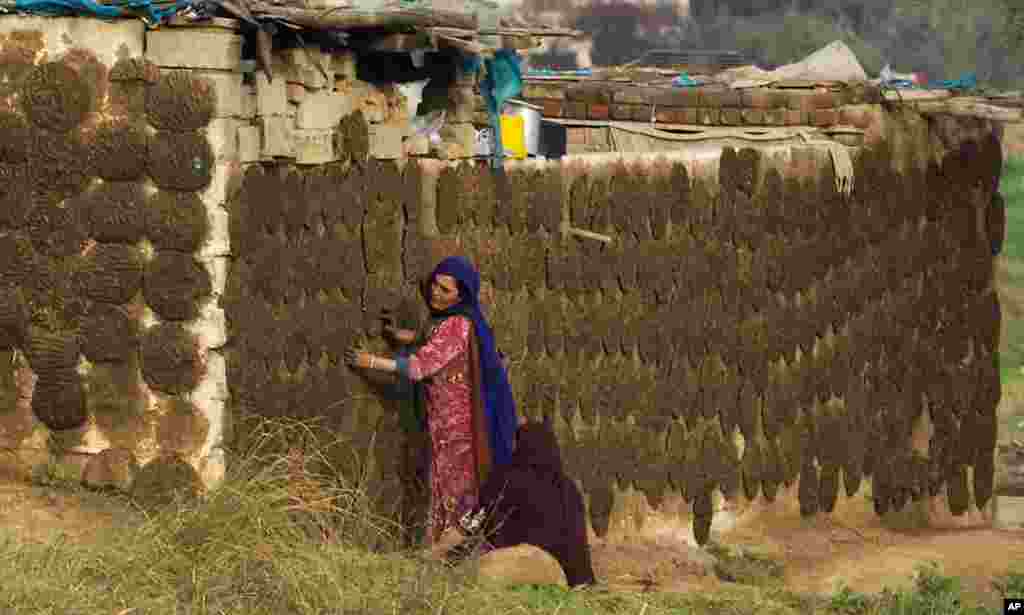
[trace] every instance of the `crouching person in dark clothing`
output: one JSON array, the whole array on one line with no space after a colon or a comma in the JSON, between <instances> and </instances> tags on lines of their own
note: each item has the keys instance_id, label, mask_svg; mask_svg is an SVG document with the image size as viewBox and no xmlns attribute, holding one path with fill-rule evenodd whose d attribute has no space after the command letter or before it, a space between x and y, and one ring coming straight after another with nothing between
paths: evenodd
<instances>
[{"instance_id":1,"label":"crouching person in dark clothing","mask_svg":"<svg viewBox=\"0 0 1024 615\"><path fill-rule=\"evenodd\" d=\"M564 473L557 439L548 423L524 423L517 432L516 445L512 460L509 464L494 467L480 493L480 504L477 510L463 517L461 530L467 539L446 552L448 562L458 562L478 548L483 552L527 543L545 550L560 562L570 586L594 584L595 580L588 541L583 498L575 484Z\"/></svg>"}]
</instances>

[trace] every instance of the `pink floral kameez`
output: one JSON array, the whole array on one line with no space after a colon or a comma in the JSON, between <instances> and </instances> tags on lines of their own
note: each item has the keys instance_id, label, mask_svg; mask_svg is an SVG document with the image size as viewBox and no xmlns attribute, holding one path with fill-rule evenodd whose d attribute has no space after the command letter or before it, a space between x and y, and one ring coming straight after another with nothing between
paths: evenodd
<instances>
[{"instance_id":1,"label":"pink floral kameez","mask_svg":"<svg viewBox=\"0 0 1024 615\"><path fill-rule=\"evenodd\" d=\"M474 413L471 364L471 320L461 316L451 316L441 323L427 342L408 360L408 376L415 381L426 379L425 388L429 432L431 440L431 509L428 532L431 542L435 542L446 529L456 527L460 518L478 506L479 484L477 473L477 458L474 449Z\"/></svg>"}]
</instances>

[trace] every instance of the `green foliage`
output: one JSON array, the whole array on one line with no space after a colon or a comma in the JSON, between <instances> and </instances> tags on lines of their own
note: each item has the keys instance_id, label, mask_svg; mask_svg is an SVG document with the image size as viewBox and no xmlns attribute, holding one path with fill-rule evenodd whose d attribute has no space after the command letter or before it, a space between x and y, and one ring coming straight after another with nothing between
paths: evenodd
<instances>
[{"instance_id":1,"label":"green foliage","mask_svg":"<svg viewBox=\"0 0 1024 615\"><path fill-rule=\"evenodd\" d=\"M829 607L831 611L839 615L856 615L862 613L868 612L873 602L872 597L866 594L851 590L845 583L840 583L837 591L831 597L829 601Z\"/></svg>"},{"instance_id":2,"label":"green foliage","mask_svg":"<svg viewBox=\"0 0 1024 615\"><path fill-rule=\"evenodd\" d=\"M1024 572L1014 570L1009 572L1005 575L993 581L992 585L994 590L1000 595L1005 598L1017 598L1024 595Z\"/></svg>"},{"instance_id":3,"label":"green foliage","mask_svg":"<svg viewBox=\"0 0 1024 615\"><path fill-rule=\"evenodd\" d=\"M891 590L884 591L879 599L880 613L886 615L987 615L989 611L982 607L968 607L962 604L959 579L941 574L936 563L930 563L917 567L913 591L895 592Z\"/></svg>"}]
</instances>

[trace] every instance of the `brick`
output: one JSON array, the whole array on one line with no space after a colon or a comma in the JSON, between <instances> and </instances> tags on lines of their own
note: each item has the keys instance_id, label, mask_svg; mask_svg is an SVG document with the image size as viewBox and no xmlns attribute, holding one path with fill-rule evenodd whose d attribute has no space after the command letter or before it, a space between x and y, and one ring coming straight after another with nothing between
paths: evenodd
<instances>
[{"instance_id":1,"label":"brick","mask_svg":"<svg viewBox=\"0 0 1024 615\"><path fill-rule=\"evenodd\" d=\"M784 125L789 126L799 126L808 125L809 121L808 113L803 111L791 109L786 109L783 116L784 120Z\"/></svg>"},{"instance_id":2,"label":"brick","mask_svg":"<svg viewBox=\"0 0 1024 615\"><path fill-rule=\"evenodd\" d=\"M440 135L444 141L454 143L458 145L465 151L468 156L472 156L476 148L476 129L469 123L454 123L452 124L446 124L442 129Z\"/></svg>"},{"instance_id":3,"label":"brick","mask_svg":"<svg viewBox=\"0 0 1024 615\"><path fill-rule=\"evenodd\" d=\"M349 51L340 51L330 54L332 67L334 73L335 81L344 80L354 81L357 76L357 65L354 53Z\"/></svg>"},{"instance_id":4,"label":"brick","mask_svg":"<svg viewBox=\"0 0 1024 615\"><path fill-rule=\"evenodd\" d=\"M772 109L786 106L786 98L776 90L764 88L751 88L741 91L741 103L743 107L758 109Z\"/></svg>"},{"instance_id":5,"label":"brick","mask_svg":"<svg viewBox=\"0 0 1024 615\"><path fill-rule=\"evenodd\" d=\"M293 139L295 151L296 164L323 164L337 160L334 147L334 131L329 129L323 130L294 130Z\"/></svg>"},{"instance_id":6,"label":"brick","mask_svg":"<svg viewBox=\"0 0 1024 615\"><path fill-rule=\"evenodd\" d=\"M677 108L664 108L660 107L655 109L655 121L659 123L673 124L680 123L684 123L684 110Z\"/></svg>"},{"instance_id":7,"label":"brick","mask_svg":"<svg viewBox=\"0 0 1024 615\"><path fill-rule=\"evenodd\" d=\"M218 118L211 121L206 130L207 138L215 157L215 162L220 163L235 160L238 154L238 146L237 139L238 131L241 121L233 118Z\"/></svg>"},{"instance_id":8,"label":"brick","mask_svg":"<svg viewBox=\"0 0 1024 615\"><path fill-rule=\"evenodd\" d=\"M633 86L635 87L624 87L615 91L613 95L613 103L635 105L650 104L659 92L659 90L654 88Z\"/></svg>"},{"instance_id":9,"label":"brick","mask_svg":"<svg viewBox=\"0 0 1024 615\"><path fill-rule=\"evenodd\" d=\"M698 124L698 108L685 108L681 110L681 115L682 121L681 123L685 124L694 125Z\"/></svg>"},{"instance_id":10,"label":"brick","mask_svg":"<svg viewBox=\"0 0 1024 615\"><path fill-rule=\"evenodd\" d=\"M335 128L343 117L351 112L351 99L346 96L325 90L320 90L308 93L302 103L298 105L296 120L296 128L301 129L323 130Z\"/></svg>"},{"instance_id":11,"label":"brick","mask_svg":"<svg viewBox=\"0 0 1024 615\"><path fill-rule=\"evenodd\" d=\"M566 97L564 88L558 85L547 83L527 83L523 85L522 96L524 99L555 100L565 100Z\"/></svg>"},{"instance_id":12,"label":"brick","mask_svg":"<svg viewBox=\"0 0 1024 615\"><path fill-rule=\"evenodd\" d=\"M585 103L577 102L566 102L564 109L564 118L581 119L587 119L587 106Z\"/></svg>"},{"instance_id":13,"label":"brick","mask_svg":"<svg viewBox=\"0 0 1024 615\"><path fill-rule=\"evenodd\" d=\"M565 91L565 98L570 101L591 104L600 104L607 105L612 103L612 90L606 86L589 84L582 84L568 87Z\"/></svg>"},{"instance_id":14,"label":"brick","mask_svg":"<svg viewBox=\"0 0 1024 615\"><path fill-rule=\"evenodd\" d=\"M243 101L245 94L243 87L243 77L242 73L214 70L193 70L192 75L205 81L210 84L216 95L216 105L213 117L245 117L245 111Z\"/></svg>"},{"instance_id":15,"label":"brick","mask_svg":"<svg viewBox=\"0 0 1024 615\"><path fill-rule=\"evenodd\" d=\"M697 120L697 124L704 125L717 125L720 119L721 111L722 110L714 108L701 107L696 110Z\"/></svg>"},{"instance_id":16,"label":"brick","mask_svg":"<svg viewBox=\"0 0 1024 615\"><path fill-rule=\"evenodd\" d=\"M817 109L811 113L811 125L818 127L825 127L835 125L839 123L839 113L837 109Z\"/></svg>"},{"instance_id":17,"label":"brick","mask_svg":"<svg viewBox=\"0 0 1024 615\"><path fill-rule=\"evenodd\" d=\"M468 122L472 121L472 116L476 109L475 102L475 95L472 87L459 86L450 89L450 111L448 115L454 122Z\"/></svg>"},{"instance_id":18,"label":"brick","mask_svg":"<svg viewBox=\"0 0 1024 615\"><path fill-rule=\"evenodd\" d=\"M542 109L542 114L544 117L559 118L563 117L563 102L558 100L544 100L541 105Z\"/></svg>"},{"instance_id":19,"label":"brick","mask_svg":"<svg viewBox=\"0 0 1024 615\"><path fill-rule=\"evenodd\" d=\"M842 105L841 97L837 93L826 90L817 90L812 96L812 101L813 109L833 109Z\"/></svg>"},{"instance_id":20,"label":"brick","mask_svg":"<svg viewBox=\"0 0 1024 615\"><path fill-rule=\"evenodd\" d=\"M653 105L647 104L642 105L633 105L632 121L650 122L653 114Z\"/></svg>"},{"instance_id":21,"label":"brick","mask_svg":"<svg viewBox=\"0 0 1024 615\"><path fill-rule=\"evenodd\" d=\"M854 126L861 129L865 129L872 124L872 120L871 107L867 105L852 105L840 108L840 120L842 124Z\"/></svg>"},{"instance_id":22,"label":"brick","mask_svg":"<svg viewBox=\"0 0 1024 615\"><path fill-rule=\"evenodd\" d=\"M633 119L634 105L620 104L613 104L610 109L610 117L612 120L625 121L629 121Z\"/></svg>"},{"instance_id":23,"label":"brick","mask_svg":"<svg viewBox=\"0 0 1024 615\"><path fill-rule=\"evenodd\" d=\"M255 74L256 108L256 114L262 116L285 116L288 111L288 101L285 81L277 77L273 82L269 82L265 73L258 70Z\"/></svg>"},{"instance_id":24,"label":"brick","mask_svg":"<svg viewBox=\"0 0 1024 615\"><path fill-rule=\"evenodd\" d=\"M781 126L785 125L786 110L777 108L773 109L764 110L764 124L770 126Z\"/></svg>"},{"instance_id":25,"label":"brick","mask_svg":"<svg viewBox=\"0 0 1024 615\"><path fill-rule=\"evenodd\" d=\"M765 125L765 115L766 111L761 109L755 109L745 108L741 110L741 120L744 125Z\"/></svg>"},{"instance_id":26,"label":"brick","mask_svg":"<svg viewBox=\"0 0 1024 615\"><path fill-rule=\"evenodd\" d=\"M814 109L813 92L805 90L786 91L786 108L790 110L803 111L810 111Z\"/></svg>"},{"instance_id":27,"label":"brick","mask_svg":"<svg viewBox=\"0 0 1024 615\"><path fill-rule=\"evenodd\" d=\"M403 147L403 130L400 126L392 125L374 125L370 127L370 157L375 159L388 160L398 159L402 157Z\"/></svg>"},{"instance_id":28,"label":"brick","mask_svg":"<svg viewBox=\"0 0 1024 615\"><path fill-rule=\"evenodd\" d=\"M239 70L242 50L242 37L228 30L209 29L199 30L191 28L163 28L146 32L146 59L160 67L214 69L235 71Z\"/></svg>"},{"instance_id":29,"label":"brick","mask_svg":"<svg viewBox=\"0 0 1024 615\"><path fill-rule=\"evenodd\" d=\"M741 107L741 96L740 91L729 88L704 88L701 92L701 105L707 107L730 108Z\"/></svg>"},{"instance_id":30,"label":"brick","mask_svg":"<svg viewBox=\"0 0 1024 615\"><path fill-rule=\"evenodd\" d=\"M307 88L316 89L326 88L329 83L333 86L334 78L334 65L329 53L324 53L319 45L307 45L305 48L307 63L306 67L303 72L304 83Z\"/></svg>"},{"instance_id":31,"label":"brick","mask_svg":"<svg viewBox=\"0 0 1024 615\"><path fill-rule=\"evenodd\" d=\"M658 106L673 107L696 107L700 106L701 95L699 89L695 88L674 88L667 90L661 90L654 96L653 103Z\"/></svg>"},{"instance_id":32,"label":"brick","mask_svg":"<svg viewBox=\"0 0 1024 615\"><path fill-rule=\"evenodd\" d=\"M242 163L256 162L260 159L261 143L261 135L259 126L248 125L238 127L237 144L238 142L238 160Z\"/></svg>"},{"instance_id":33,"label":"brick","mask_svg":"<svg viewBox=\"0 0 1024 615\"><path fill-rule=\"evenodd\" d=\"M567 144L574 145L586 145L588 141L587 138L587 128L578 128L572 127L567 129Z\"/></svg>"},{"instance_id":34,"label":"brick","mask_svg":"<svg viewBox=\"0 0 1024 615\"><path fill-rule=\"evenodd\" d=\"M610 119L610 106L607 104L588 104L588 119L603 121Z\"/></svg>"},{"instance_id":35,"label":"brick","mask_svg":"<svg viewBox=\"0 0 1024 615\"><path fill-rule=\"evenodd\" d=\"M430 144L429 139L425 136L420 135L406 138L403 145L403 150L406 156L426 156L430 150Z\"/></svg>"},{"instance_id":36,"label":"brick","mask_svg":"<svg viewBox=\"0 0 1024 615\"><path fill-rule=\"evenodd\" d=\"M802 111L809 112L818 109L826 109L838 106L838 99L832 92L821 90L823 91L795 91L788 94L787 108Z\"/></svg>"},{"instance_id":37,"label":"brick","mask_svg":"<svg viewBox=\"0 0 1024 615\"><path fill-rule=\"evenodd\" d=\"M286 95L289 102L300 104L306 99L307 91L303 84L288 82L290 83L286 83Z\"/></svg>"},{"instance_id":38,"label":"brick","mask_svg":"<svg viewBox=\"0 0 1024 615\"><path fill-rule=\"evenodd\" d=\"M260 118L260 123L262 134L262 144L261 157L265 158L282 157L293 157L295 152L292 137L293 130L292 122L289 118L281 116L265 116Z\"/></svg>"},{"instance_id":39,"label":"brick","mask_svg":"<svg viewBox=\"0 0 1024 615\"><path fill-rule=\"evenodd\" d=\"M383 123L387 116L388 101L384 93L374 87L368 87L365 91L365 96L360 97L354 94L351 99L355 108L361 109L364 116L368 122L375 123Z\"/></svg>"},{"instance_id":40,"label":"brick","mask_svg":"<svg viewBox=\"0 0 1024 615\"><path fill-rule=\"evenodd\" d=\"M726 108L721 110L720 123L727 126L738 126L743 123L742 119L741 110L737 108Z\"/></svg>"}]
</instances>

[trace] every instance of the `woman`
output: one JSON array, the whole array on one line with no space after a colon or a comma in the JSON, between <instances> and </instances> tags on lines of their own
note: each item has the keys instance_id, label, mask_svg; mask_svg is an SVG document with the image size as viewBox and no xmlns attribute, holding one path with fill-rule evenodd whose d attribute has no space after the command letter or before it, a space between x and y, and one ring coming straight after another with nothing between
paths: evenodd
<instances>
[{"instance_id":1,"label":"woman","mask_svg":"<svg viewBox=\"0 0 1024 615\"><path fill-rule=\"evenodd\" d=\"M528 544L544 549L559 561L571 586L595 583L587 535L583 498L575 484L565 475L556 437L548 423L528 422L519 428L513 460L510 464L494 469L481 491L479 508L462 523L462 532L473 538L451 549L446 556L451 561L457 561L472 553L478 544L486 545L484 550Z\"/></svg>"},{"instance_id":2,"label":"woman","mask_svg":"<svg viewBox=\"0 0 1024 615\"><path fill-rule=\"evenodd\" d=\"M480 276L469 261L460 257L451 257L442 261L431 274L428 300L432 321L425 343L409 357L386 358L355 350L346 352L346 361L355 367L395 372L410 381L424 381L427 421L431 444L431 510L428 521L428 540L435 545L447 529L458 529L458 520L478 507L480 487L486 480L491 468L509 463L512 457L513 441L518 423L514 401L506 373L496 349L493 335L479 304ZM391 334L407 344L415 334L411 332L390 330Z\"/></svg>"}]
</instances>

